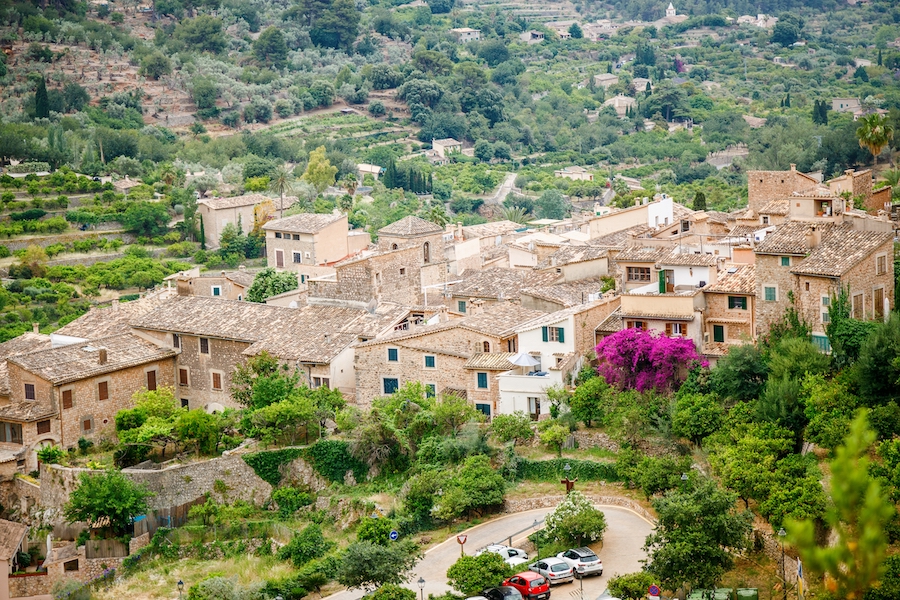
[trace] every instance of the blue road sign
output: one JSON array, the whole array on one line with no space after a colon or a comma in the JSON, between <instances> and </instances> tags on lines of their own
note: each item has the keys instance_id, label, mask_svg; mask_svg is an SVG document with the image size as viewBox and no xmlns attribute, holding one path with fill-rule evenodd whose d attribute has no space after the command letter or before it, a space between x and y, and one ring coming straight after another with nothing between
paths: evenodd
<instances>
[{"instance_id":1,"label":"blue road sign","mask_svg":"<svg viewBox=\"0 0 900 600\"><path fill-rule=\"evenodd\" d=\"M394 541L398 540L399 536L398 532L396 530L392 530L389 535L390 539Z\"/></svg>"}]
</instances>

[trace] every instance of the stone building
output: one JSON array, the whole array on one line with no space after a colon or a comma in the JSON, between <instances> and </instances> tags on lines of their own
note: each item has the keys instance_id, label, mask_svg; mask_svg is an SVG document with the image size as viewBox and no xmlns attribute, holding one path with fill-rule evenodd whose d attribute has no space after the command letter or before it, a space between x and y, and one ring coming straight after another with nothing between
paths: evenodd
<instances>
[{"instance_id":1,"label":"stone building","mask_svg":"<svg viewBox=\"0 0 900 600\"><path fill-rule=\"evenodd\" d=\"M610 248L591 245L564 245L550 255L547 259L540 262L536 267L544 272L557 275L565 282L573 282L588 278L596 278L610 275Z\"/></svg>"},{"instance_id":2,"label":"stone building","mask_svg":"<svg viewBox=\"0 0 900 600\"><path fill-rule=\"evenodd\" d=\"M167 277L175 282L177 293L182 296L192 296L190 295L237 300L244 300L247 292L253 282L255 274L242 269L235 271L224 271L200 273L198 268L196 274L190 273L180 273Z\"/></svg>"},{"instance_id":3,"label":"stone building","mask_svg":"<svg viewBox=\"0 0 900 600\"><path fill-rule=\"evenodd\" d=\"M576 181L585 181L590 182L594 181L594 175L590 172L582 167L576 165L574 166L568 166L554 172L554 177L570 179Z\"/></svg>"},{"instance_id":4,"label":"stone building","mask_svg":"<svg viewBox=\"0 0 900 600\"><path fill-rule=\"evenodd\" d=\"M469 313L474 301L486 307L495 304L518 300L522 289L529 287L539 287L556 283L560 278L554 273L543 273L518 269L494 267L478 271L469 271L460 276L460 281L448 287L445 296L451 312L462 314Z\"/></svg>"},{"instance_id":5,"label":"stone building","mask_svg":"<svg viewBox=\"0 0 900 600\"><path fill-rule=\"evenodd\" d=\"M239 225L244 233L251 231L260 212L264 213L265 219L276 215L296 202L298 198L294 196L285 197L283 206L280 198L270 198L261 194L255 193L226 198L205 198L198 201L197 212L203 220L204 235L207 247L212 250L218 248L220 238L225 227L229 224Z\"/></svg>"},{"instance_id":6,"label":"stone building","mask_svg":"<svg viewBox=\"0 0 900 600\"><path fill-rule=\"evenodd\" d=\"M75 447L80 438L90 439L112 431L116 412L133 406L132 395L141 390L174 385L174 351L133 335L125 333L36 351L6 358L11 403L4 407L0 417L7 423L17 423L21 444L29 450L36 450L45 445L57 444L67 449ZM26 467L37 468L34 453L26 455Z\"/></svg>"},{"instance_id":7,"label":"stone building","mask_svg":"<svg viewBox=\"0 0 900 600\"><path fill-rule=\"evenodd\" d=\"M658 261L669 253L670 249L666 247L660 247L633 245L627 247L617 254L616 258L617 272L617 289L625 292L659 282L659 273L655 266Z\"/></svg>"},{"instance_id":8,"label":"stone building","mask_svg":"<svg viewBox=\"0 0 900 600\"><path fill-rule=\"evenodd\" d=\"M307 279L308 293L307 302L311 304L328 304L364 308L371 303L390 302L406 305L418 305L422 303L421 263L422 249L415 246L406 246L394 249L365 252L335 265L335 275Z\"/></svg>"},{"instance_id":9,"label":"stone building","mask_svg":"<svg viewBox=\"0 0 900 600\"><path fill-rule=\"evenodd\" d=\"M605 295L601 292L604 282L598 278L585 278L577 281L556 283L552 285L545 285L525 288L520 291L519 297L520 303L523 307L550 313L581 304L585 304L601 298Z\"/></svg>"},{"instance_id":10,"label":"stone building","mask_svg":"<svg viewBox=\"0 0 900 600\"><path fill-rule=\"evenodd\" d=\"M756 338L755 314L756 310L756 276L755 265L742 264L728 267L720 275L718 280L704 289L706 308L702 351L707 357L715 358L724 354L731 345L753 342Z\"/></svg>"},{"instance_id":11,"label":"stone building","mask_svg":"<svg viewBox=\"0 0 900 600\"><path fill-rule=\"evenodd\" d=\"M263 227L266 233L267 266L279 269L302 271L304 266L317 266L333 264L365 249L369 242L369 236L362 231L363 235L350 235L347 216L343 214L313 214L303 213L267 222Z\"/></svg>"},{"instance_id":12,"label":"stone building","mask_svg":"<svg viewBox=\"0 0 900 600\"><path fill-rule=\"evenodd\" d=\"M790 171L748 171L748 208L758 214L762 208L774 199L789 197L794 193L808 189L820 183L818 179L796 170L796 164L790 164Z\"/></svg>"},{"instance_id":13,"label":"stone building","mask_svg":"<svg viewBox=\"0 0 900 600\"><path fill-rule=\"evenodd\" d=\"M27 525L0 519L0 600L11 600L9 577L14 571L14 567L17 563L17 553L25 550L24 545L28 529Z\"/></svg>"}]
</instances>

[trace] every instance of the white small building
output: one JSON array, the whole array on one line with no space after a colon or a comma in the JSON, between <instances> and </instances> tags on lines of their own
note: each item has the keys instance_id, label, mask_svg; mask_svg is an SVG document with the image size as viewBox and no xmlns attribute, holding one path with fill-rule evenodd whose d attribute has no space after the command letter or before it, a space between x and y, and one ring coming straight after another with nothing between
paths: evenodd
<instances>
[{"instance_id":1,"label":"white small building","mask_svg":"<svg viewBox=\"0 0 900 600\"><path fill-rule=\"evenodd\" d=\"M582 167L578 166L567 166L562 169L554 171L554 177L561 178L566 178L577 181L594 181L594 175Z\"/></svg>"},{"instance_id":2,"label":"white small building","mask_svg":"<svg viewBox=\"0 0 900 600\"><path fill-rule=\"evenodd\" d=\"M458 43L466 43L480 40L480 30L464 27L462 28L455 28L450 30L450 32L455 38Z\"/></svg>"},{"instance_id":3,"label":"white small building","mask_svg":"<svg viewBox=\"0 0 900 600\"><path fill-rule=\"evenodd\" d=\"M676 15L676 10L673 4L673 3L670 2L666 10L666 17L668 18L675 17Z\"/></svg>"},{"instance_id":4,"label":"white small building","mask_svg":"<svg viewBox=\"0 0 900 600\"><path fill-rule=\"evenodd\" d=\"M360 181L367 175L372 175L375 180L378 181L380 175L384 173L385 168L377 165L367 164L362 163L357 165L358 172Z\"/></svg>"},{"instance_id":5,"label":"white small building","mask_svg":"<svg viewBox=\"0 0 900 600\"><path fill-rule=\"evenodd\" d=\"M432 144L432 148L439 157L444 159L448 158L449 153L462 152L462 143L452 138L446 138L438 140L433 139Z\"/></svg>"}]
</instances>

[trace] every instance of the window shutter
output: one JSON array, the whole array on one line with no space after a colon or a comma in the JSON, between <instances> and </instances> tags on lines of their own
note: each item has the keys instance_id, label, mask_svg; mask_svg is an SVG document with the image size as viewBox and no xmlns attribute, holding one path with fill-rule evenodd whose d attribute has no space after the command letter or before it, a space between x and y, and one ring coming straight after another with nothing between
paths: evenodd
<instances>
[{"instance_id":1,"label":"window shutter","mask_svg":"<svg viewBox=\"0 0 900 600\"><path fill-rule=\"evenodd\" d=\"M73 399L72 390L64 390L62 393L62 399L63 409L71 409L73 405Z\"/></svg>"},{"instance_id":2,"label":"window shutter","mask_svg":"<svg viewBox=\"0 0 900 600\"><path fill-rule=\"evenodd\" d=\"M665 271L658 271L658 289L660 294L666 294L666 282Z\"/></svg>"},{"instance_id":3,"label":"window shutter","mask_svg":"<svg viewBox=\"0 0 900 600\"><path fill-rule=\"evenodd\" d=\"M561 344L565 341L564 336L564 328L560 327L558 329L557 327L558 336L558 340Z\"/></svg>"},{"instance_id":4,"label":"window shutter","mask_svg":"<svg viewBox=\"0 0 900 600\"><path fill-rule=\"evenodd\" d=\"M147 372L147 387L148 391L155 391L157 388L156 373L155 369Z\"/></svg>"},{"instance_id":5,"label":"window shutter","mask_svg":"<svg viewBox=\"0 0 900 600\"><path fill-rule=\"evenodd\" d=\"M672 324L670 323L666 323L665 326L665 332L667 336L671 336L672 334Z\"/></svg>"},{"instance_id":6,"label":"window shutter","mask_svg":"<svg viewBox=\"0 0 900 600\"><path fill-rule=\"evenodd\" d=\"M543 328L542 326L542 340L543 342L547 342L549 338L548 333L548 327L544 326Z\"/></svg>"},{"instance_id":7,"label":"window shutter","mask_svg":"<svg viewBox=\"0 0 900 600\"><path fill-rule=\"evenodd\" d=\"M98 384L98 396L99 400L107 400L109 396L108 387L108 382L103 381Z\"/></svg>"}]
</instances>

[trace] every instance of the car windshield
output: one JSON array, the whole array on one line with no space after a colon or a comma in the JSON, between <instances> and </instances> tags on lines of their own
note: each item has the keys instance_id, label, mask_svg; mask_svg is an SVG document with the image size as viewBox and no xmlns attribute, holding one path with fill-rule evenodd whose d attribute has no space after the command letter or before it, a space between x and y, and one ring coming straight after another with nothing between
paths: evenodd
<instances>
[{"instance_id":1,"label":"car windshield","mask_svg":"<svg viewBox=\"0 0 900 600\"><path fill-rule=\"evenodd\" d=\"M539 587L545 584L546 582L544 578L542 577L538 577L531 582L531 587L534 588Z\"/></svg>"},{"instance_id":2,"label":"car windshield","mask_svg":"<svg viewBox=\"0 0 900 600\"><path fill-rule=\"evenodd\" d=\"M569 569L568 565L564 564L554 564L550 566L550 570L554 572L563 572L569 570Z\"/></svg>"}]
</instances>

